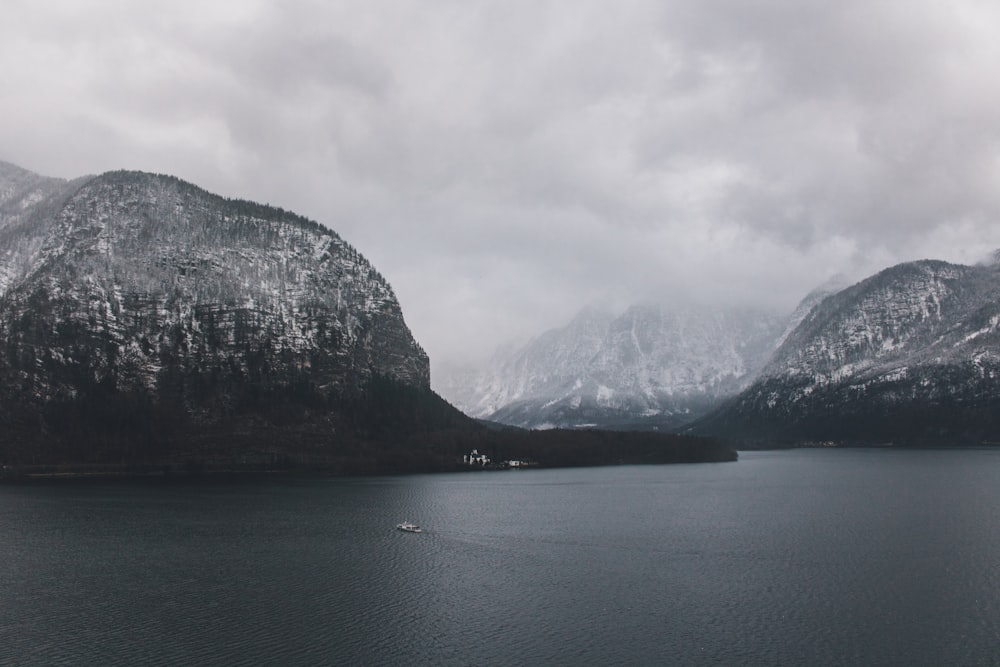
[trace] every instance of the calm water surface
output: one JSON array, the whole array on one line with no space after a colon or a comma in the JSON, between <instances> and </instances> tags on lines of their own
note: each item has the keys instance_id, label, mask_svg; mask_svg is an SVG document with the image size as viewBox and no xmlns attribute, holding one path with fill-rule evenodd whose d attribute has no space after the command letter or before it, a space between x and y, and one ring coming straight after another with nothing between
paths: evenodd
<instances>
[{"instance_id":1,"label":"calm water surface","mask_svg":"<svg viewBox=\"0 0 1000 667\"><path fill-rule=\"evenodd\" d=\"M35 665L236 664L257 665L758 664L793 665L860 664L913 665L1000 664L1000 451L806 450L742 454L739 463L483 473L385 478L269 481L257 484L0 486L0 664ZM405 518L421 524L429 532L409 535L393 529Z\"/></svg>"}]
</instances>

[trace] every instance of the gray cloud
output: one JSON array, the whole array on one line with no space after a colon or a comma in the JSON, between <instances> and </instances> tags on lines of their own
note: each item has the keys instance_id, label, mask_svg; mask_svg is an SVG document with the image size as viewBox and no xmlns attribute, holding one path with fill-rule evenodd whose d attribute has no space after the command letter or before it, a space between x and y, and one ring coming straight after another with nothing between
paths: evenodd
<instances>
[{"instance_id":1,"label":"gray cloud","mask_svg":"<svg viewBox=\"0 0 1000 667\"><path fill-rule=\"evenodd\" d=\"M678 0L495 2L483 0L204 3L185 0L140 12L127 2L11 0L0 29L1 158L49 175L71 176L124 167L172 173L223 194L270 202L329 224L369 257L396 287L409 323L436 363L481 358L506 338L531 335L565 320L591 300L617 305L648 298L751 302L786 308L832 273L860 276L893 263L925 256L972 262L1000 244L1000 48L994 34L1000 11L977 1Z\"/></svg>"}]
</instances>

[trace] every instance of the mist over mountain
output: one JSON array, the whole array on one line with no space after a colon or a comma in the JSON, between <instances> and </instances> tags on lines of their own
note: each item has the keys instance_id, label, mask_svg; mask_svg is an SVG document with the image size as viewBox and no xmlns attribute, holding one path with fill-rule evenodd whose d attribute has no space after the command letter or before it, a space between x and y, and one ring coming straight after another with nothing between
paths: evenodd
<instances>
[{"instance_id":1,"label":"mist over mountain","mask_svg":"<svg viewBox=\"0 0 1000 667\"><path fill-rule=\"evenodd\" d=\"M739 392L765 363L785 325L785 319L773 313L746 308L715 309L698 305L636 304L617 316L592 308L583 309L567 326L546 332L519 349L498 353L487 371L458 375L437 383L442 394L469 415L534 429L556 427L675 428L702 414L721 399Z\"/></svg>"},{"instance_id":2,"label":"mist over mountain","mask_svg":"<svg viewBox=\"0 0 1000 667\"><path fill-rule=\"evenodd\" d=\"M1000 264L993 260L970 266L925 259L893 266L849 287L842 278L831 279L805 296L793 313L785 318L750 310L713 310L707 307L634 306L618 317L587 309L565 327L546 332L523 347L498 354L489 370L444 385L442 392L472 416L535 428L558 426L677 430L760 445L826 442L845 444L938 444L1000 442Z\"/></svg>"},{"instance_id":3,"label":"mist over mountain","mask_svg":"<svg viewBox=\"0 0 1000 667\"><path fill-rule=\"evenodd\" d=\"M332 230L279 208L219 197L173 177L124 170L70 181L45 178L6 163L0 167L0 460L19 463L53 461L265 460L293 456L314 461L375 460L366 448L374 441L394 442L391 456L451 461L472 440L502 450L502 435L484 439L483 431L430 390L428 357L407 328L395 292L372 265ZM899 264L848 287L835 279L810 292L789 317L754 309L640 302L617 314L587 307L563 327L548 331L524 345L499 352L488 369L438 377L438 390L469 415L521 427L683 431L753 442L979 442L999 440L1000 417L1000 265L994 259L972 266L929 260ZM408 437L436 432L432 448L401 455ZM607 441L588 462L608 459Z\"/></svg>"},{"instance_id":4,"label":"mist over mountain","mask_svg":"<svg viewBox=\"0 0 1000 667\"><path fill-rule=\"evenodd\" d=\"M619 434L537 434L490 430L468 418L429 389L429 359L406 325L393 289L367 259L330 229L282 209L217 196L171 176L123 170L70 181L48 179L0 162L0 465L0 478L38 468L96 466L103 470L210 470L294 468L355 473L449 470L458 467L462 454L476 448L496 459L521 458L545 465L578 465L734 459L731 447L697 438Z\"/></svg>"},{"instance_id":5,"label":"mist over mountain","mask_svg":"<svg viewBox=\"0 0 1000 667\"><path fill-rule=\"evenodd\" d=\"M28 271L37 259L46 236L50 231L49 221L53 219L68 198L87 178L71 181L40 176L0 160L0 294L5 293L15 279Z\"/></svg>"},{"instance_id":6,"label":"mist over mountain","mask_svg":"<svg viewBox=\"0 0 1000 667\"><path fill-rule=\"evenodd\" d=\"M696 425L695 432L721 434L737 439L797 442L815 440L860 443L886 442L936 444L977 443L997 440L1000 415L1000 270L996 264L966 266L928 260L896 265L820 301L787 337L751 387Z\"/></svg>"},{"instance_id":7,"label":"mist over mountain","mask_svg":"<svg viewBox=\"0 0 1000 667\"><path fill-rule=\"evenodd\" d=\"M776 349L780 347L817 305L827 297L840 291L849 286L849 281L842 275L837 275L832 277L819 286L810 291L799 303L787 319L784 331L778 339L775 345Z\"/></svg>"}]
</instances>

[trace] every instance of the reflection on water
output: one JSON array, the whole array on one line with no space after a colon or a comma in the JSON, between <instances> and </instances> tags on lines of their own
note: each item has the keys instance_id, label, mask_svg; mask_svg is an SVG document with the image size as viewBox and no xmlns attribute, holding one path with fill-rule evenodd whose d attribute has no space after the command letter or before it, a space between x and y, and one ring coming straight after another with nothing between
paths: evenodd
<instances>
[{"instance_id":1,"label":"reflection on water","mask_svg":"<svg viewBox=\"0 0 1000 667\"><path fill-rule=\"evenodd\" d=\"M743 454L740 463L484 473L366 479L278 480L260 484L143 486L0 486L0 663L5 664L673 664L962 664L990 662L1000 639L1000 587L993 561L1000 545L1000 451L808 451ZM405 534L394 527L406 518L424 526L425 534Z\"/></svg>"}]
</instances>

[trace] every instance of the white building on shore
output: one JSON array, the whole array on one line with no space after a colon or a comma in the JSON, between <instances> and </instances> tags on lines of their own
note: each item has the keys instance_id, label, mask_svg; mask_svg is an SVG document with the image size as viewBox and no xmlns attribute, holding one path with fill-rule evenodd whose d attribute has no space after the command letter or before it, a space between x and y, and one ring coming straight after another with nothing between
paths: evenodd
<instances>
[{"instance_id":1,"label":"white building on shore","mask_svg":"<svg viewBox=\"0 0 1000 667\"><path fill-rule=\"evenodd\" d=\"M480 454L477 449L473 449L471 453L463 456L463 462L467 465L478 465L485 466L490 463L489 457L484 454Z\"/></svg>"}]
</instances>

